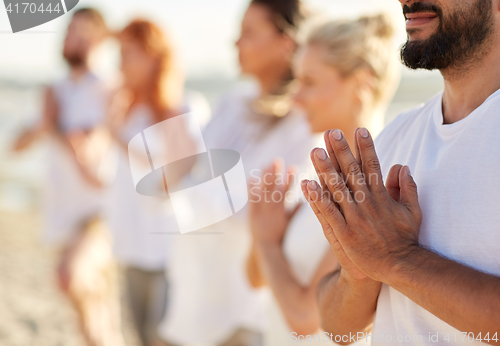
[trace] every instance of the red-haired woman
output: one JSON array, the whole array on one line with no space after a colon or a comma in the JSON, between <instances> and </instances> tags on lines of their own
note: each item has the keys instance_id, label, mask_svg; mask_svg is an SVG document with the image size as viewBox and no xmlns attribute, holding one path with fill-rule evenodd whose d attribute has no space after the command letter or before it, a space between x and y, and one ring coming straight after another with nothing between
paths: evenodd
<instances>
[{"instance_id":1,"label":"red-haired woman","mask_svg":"<svg viewBox=\"0 0 500 346\"><path fill-rule=\"evenodd\" d=\"M202 117L209 111L208 104L201 96L184 92L182 75L176 63L172 47L161 29L152 23L145 20L134 20L118 36L121 47L123 84L122 89L116 95L114 104L110 112L109 127L119 150L115 177L109 188L109 201L107 211L108 222L114 241L114 251L118 260L125 268L127 288L133 316L142 344L150 346L158 344L156 329L165 309L167 285L164 270L168 255L169 237L152 233L176 232L178 228L168 199L141 195L136 192L128 158L128 143L136 135L155 124L182 114L190 112L197 117Z\"/></svg>"}]
</instances>

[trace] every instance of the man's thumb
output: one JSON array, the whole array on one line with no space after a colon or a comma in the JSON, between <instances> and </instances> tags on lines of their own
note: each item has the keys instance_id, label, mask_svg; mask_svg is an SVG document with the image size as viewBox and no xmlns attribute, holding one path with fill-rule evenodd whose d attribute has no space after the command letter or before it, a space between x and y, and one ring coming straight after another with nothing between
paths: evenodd
<instances>
[{"instance_id":1,"label":"man's thumb","mask_svg":"<svg viewBox=\"0 0 500 346\"><path fill-rule=\"evenodd\" d=\"M420 208L418 202L418 192L417 185L412 176L410 170L408 166L404 166L400 171L399 177L400 181L400 203L407 207L412 213L416 212L420 212Z\"/></svg>"}]
</instances>

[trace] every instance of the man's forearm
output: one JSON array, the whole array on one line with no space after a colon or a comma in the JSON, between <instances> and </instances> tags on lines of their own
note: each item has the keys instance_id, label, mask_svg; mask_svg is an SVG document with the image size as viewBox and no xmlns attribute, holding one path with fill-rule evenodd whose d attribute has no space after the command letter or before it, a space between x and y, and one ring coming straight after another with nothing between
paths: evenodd
<instances>
[{"instance_id":1,"label":"man's forearm","mask_svg":"<svg viewBox=\"0 0 500 346\"><path fill-rule=\"evenodd\" d=\"M451 260L444 258L433 252L417 246L408 256L400 259L388 276L386 283L406 296L439 318L462 332L473 333L478 337L480 332L483 338L488 332L491 339L496 332L500 339L500 278L480 272ZM488 343L500 346L500 342L491 341Z\"/></svg>"},{"instance_id":2,"label":"man's forearm","mask_svg":"<svg viewBox=\"0 0 500 346\"><path fill-rule=\"evenodd\" d=\"M347 278L341 270L338 270L323 279L319 287L318 298L319 302L322 328L327 332L336 336L355 335L359 332L365 332L370 329L375 316L377 301L381 286L381 282L376 282L368 278L363 280L352 280Z\"/></svg>"}]
</instances>

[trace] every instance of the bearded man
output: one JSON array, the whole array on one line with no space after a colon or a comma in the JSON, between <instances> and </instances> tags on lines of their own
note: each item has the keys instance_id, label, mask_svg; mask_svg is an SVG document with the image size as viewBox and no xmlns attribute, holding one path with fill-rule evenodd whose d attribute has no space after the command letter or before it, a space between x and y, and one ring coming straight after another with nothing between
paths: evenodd
<instances>
[{"instance_id":1,"label":"bearded man","mask_svg":"<svg viewBox=\"0 0 500 346\"><path fill-rule=\"evenodd\" d=\"M367 129L358 129L356 133L356 148L350 148L340 130L328 131L325 136L328 152L316 148L311 155L319 175L319 183L304 180L301 188L323 226L324 232L341 267L322 281L318 295L323 328L333 341L347 344L366 338L373 345L399 345L500 344L500 178L500 4L500 0L400 0L406 21L408 40L400 52L405 65L413 69L439 70L444 78L445 90L422 106L399 116L381 133L374 143Z\"/></svg>"}]
</instances>

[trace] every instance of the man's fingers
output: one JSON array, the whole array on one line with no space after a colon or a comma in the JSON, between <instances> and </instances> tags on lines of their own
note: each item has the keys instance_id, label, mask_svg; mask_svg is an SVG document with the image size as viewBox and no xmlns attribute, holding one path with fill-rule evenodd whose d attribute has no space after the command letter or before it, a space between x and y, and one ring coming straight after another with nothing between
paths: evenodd
<instances>
[{"instance_id":1,"label":"man's fingers","mask_svg":"<svg viewBox=\"0 0 500 346\"><path fill-rule=\"evenodd\" d=\"M312 150L310 154L310 158L312 162L319 180L322 189L327 190L328 188L326 184L325 174L320 171L315 163L315 150Z\"/></svg>"},{"instance_id":2,"label":"man's fingers","mask_svg":"<svg viewBox=\"0 0 500 346\"><path fill-rule=\"evenodd\" d=\"M359 191L366 193L367 191L365 180L362 170L353 154L352 155L351 149L348 144L342 131L337 129L329 133L329 142L332 147L341 169L342 174L349 188L355 193Z\"/></svg>"},{"instance_id":3,"label":"man's fingers","mask_svg":"<svg viewBox=\"0 0 500 346\"><path fill-rule=\"evenodd\" d=\"M394 165L390 170L386 180L386 187L387 191L392 198L397 202L399 203L400 201L400 172L403 167L402 165Z\"/></svg>"},{"instance_id":4,"label":"man's fingers","mask_svg":"<svg viewBox=\"0 0 500 346\"><path fill-rule=\"evenodd\" d=\"M327 196L324 197L325 191L323 191L323 197L318 201L309 196L309 188L308 188L310 181L304 180L301 184L301 188L313 211L321 224L324 234L331 247L333 253L340 265L351 270L358 270L360 276L365 275L358 269L357 269L345 252L345 251L338 239L336 235L333 227L337 227L337 231L346 227L345 221L337 208L336 212L332 206L336 205L331 203L331 202ZM331 213L322 207L320 211L321 206L329 206L328 209L337 216L335 220L338 220L337 224L333 226L330 222L330 218L326 218L324 215ZM317 197L321 196L319 193L314 195ZM325 211L325 214L321 210Z\"/></svg>"},{"instance_id":5,"label":"man's fingers","mask_svg":"<svg viewBox=\"0 0 500 346\"><path fill-rule=\"evenodd\" d=\"M344 212L355 207L355 202L342 176L336 170L323 149L317 148L313 150L313 163L317 170L323 175L327 189L323 188L325 191L329 191L332 198L342 209Z\"/></svg>"},{"instance_id":6,"label":"man's fingers","mask_svg":"<svg viewBox=\"0 0 500 346\"><path fill-rule=\"evenodd\" d=\"M325 236L331 245L339 242L332 227L345 227L345 221L341 213L335 205L323 192L319 186L315 181L304 180L301 184L302 191L312 209L319 221L323 229Z\"/></svg>"},{"instance_id":7,"label":"man's fingers","mask_svg":"<svg viewBox=\"0 0 500 346\"><path fill-rule=\"evenodd\" d=\"M329 139L330 133L333 130L327 130L324 135L324 139L327 151L331 162L337 172L342 173L341 168L335 155L335 153Z\"/></svg>"},{"instance_id":8,"label":"man's fingers","mask_svg":"<svg viewBox=\"0 0 500 346\"><path fill-rule=\"evenodd\" d=\"M400 183L400 203L407 207L410 212L418 219L422 218L421 217L421 210L418 201L418 191L416 183L411 175L410 170L408 166L404 166L400 171L399 177Z\"/></svg>"},{"instance_id":9,"label":"man's fingers","mask_svg":"<svg viewBox=\"0 0 500 346\"><path fill-rule=\"evenodd\" d=\"M380 162L376 153L375 146L371 135L366 128L359 128L356 132L356 138L359 150L360 159L361 159L362 170L365 176L366 181L369 188L374 194L385 192L381 170Z\"/></svg>"}]
</instances>

